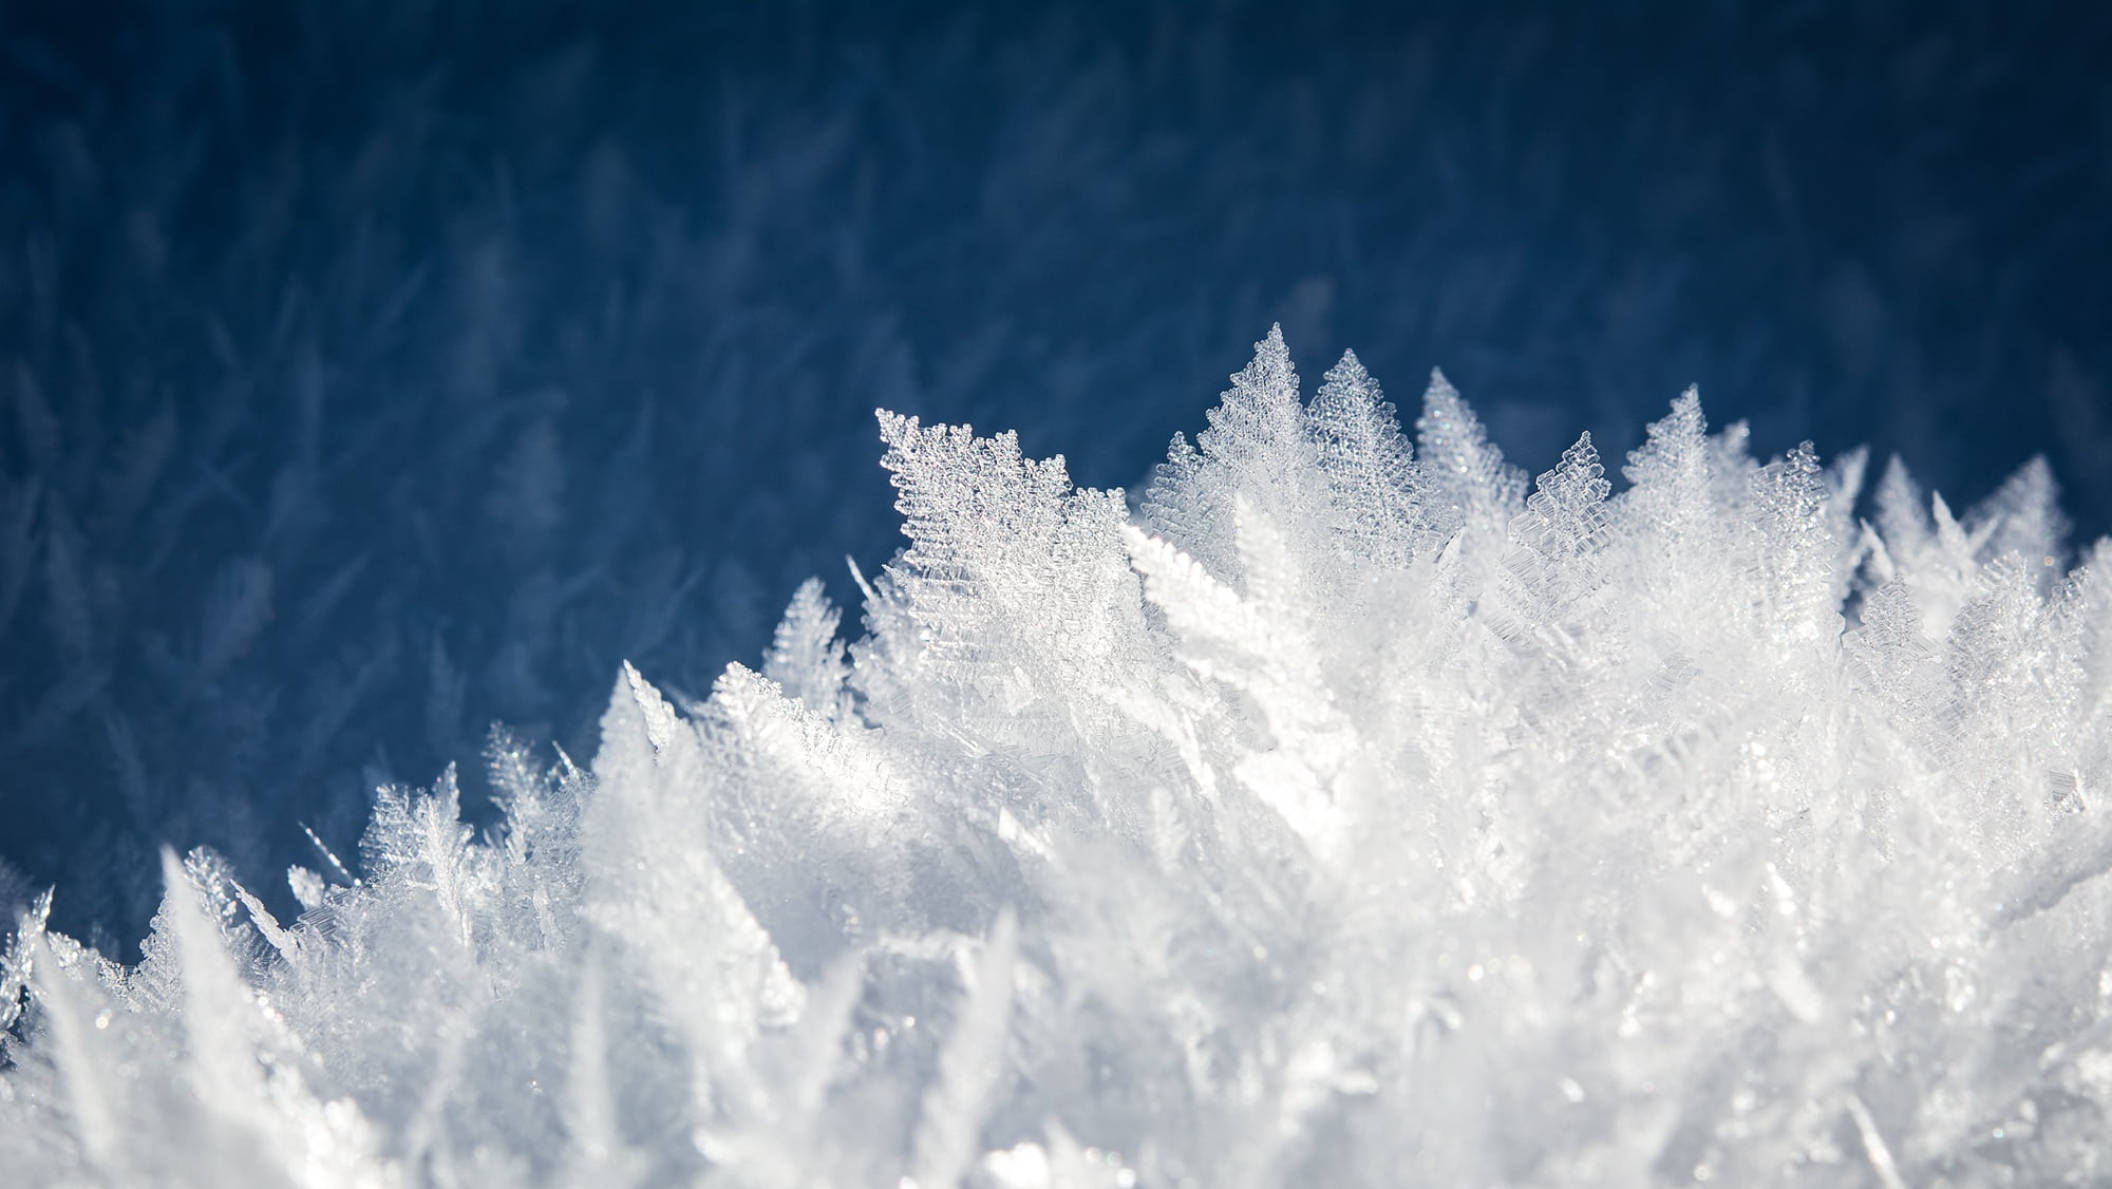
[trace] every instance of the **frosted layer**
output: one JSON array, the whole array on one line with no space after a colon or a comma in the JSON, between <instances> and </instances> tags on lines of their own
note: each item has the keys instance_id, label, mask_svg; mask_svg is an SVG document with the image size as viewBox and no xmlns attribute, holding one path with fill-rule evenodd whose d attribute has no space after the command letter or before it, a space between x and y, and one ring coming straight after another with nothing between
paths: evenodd
<instances>
[{"instance_id":1,"label":"frosted layer","mask_svg":"<svg viewBox=\"0 0 2112 1189\"><path fill-rule=\"evenodd\" d=\"M490 751L505 824L482 838L460 823L452 772L427 791L383 789L360 856L290 873L302 918L282 923L209 851L164 857L167 896L137 967L120 968L27 915L0 965L0 1163L14 1183L979 1185L1550 1184L2043 1184L2100 1180L2112 1093L2112 816L2112 543L2070 568L2050 472L2036 462L1962 519L1892 462L1867 502L1860 454L1824 469L1808 446L1761 463L1738 425L1710 436L1692 391L1651 428L1616 494L1587 435L1533 482L1501 458L1458 393L1433 375L1411 447L1374 380L1347 355L1308 402L1273 331L1192 444L1182 438L1142 496L1072 488L1061 459L1025 460L1014 437L879 417L909 545L862 590L865 633L847 645L818 582L797 592L759 673L733 665L704 702L678 705L626 665L589 767L500 735Z\"/></svg>"}]
</instances>

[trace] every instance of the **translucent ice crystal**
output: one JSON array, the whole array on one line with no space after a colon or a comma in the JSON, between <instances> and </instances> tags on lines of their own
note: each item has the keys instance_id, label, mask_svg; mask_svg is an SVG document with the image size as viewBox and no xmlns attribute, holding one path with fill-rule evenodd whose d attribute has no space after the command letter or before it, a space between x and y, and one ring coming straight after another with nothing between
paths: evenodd
<instances>
[{"instance_id":1,"label":"translucent ice crystal","mask_svg":"<svg viewBox=\"0 0 2112 1189\"><path fill-rule=\"evenodd\" d=\"M2038 462L1962 518L1891 463L1860 518L1861 455L1824 468L1809 446L1756 461L1740 427L1711 436L1690 390L1612 478L1587 434L1529 486L1442 377L1433 375L1411 448L1377 382L1348 355L1306 404L1281 335L1271 332L1192 445L1182 438L1132 514L1123 493L1074 489L1062 461L1023 458L1016 437L879 417L909 544L863 590L865 633L848 643L818 582L799 589L759 672L733 665L703 703L678 705L625 665L591 766L497 736L489 757L505 820L481 838L460 821L452 772L429 791L381 789L359 862L291 873L303 916L283 923L210 851L164 857L167 898L135 968L46 930L47 897L22 919L0 962L0 1162L16 1183L984 1185L2097 1183L2112 1168L2112 806L2112 544L2070 563L2050 472ZM242 633L257 583L237 568L222 636Z\"/></svg>"}]
</instances>

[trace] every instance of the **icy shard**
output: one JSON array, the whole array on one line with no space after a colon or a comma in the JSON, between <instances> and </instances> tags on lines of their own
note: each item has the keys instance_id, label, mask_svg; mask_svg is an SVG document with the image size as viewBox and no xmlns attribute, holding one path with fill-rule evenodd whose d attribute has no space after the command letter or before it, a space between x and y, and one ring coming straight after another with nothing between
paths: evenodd
<instances>
[{"instance_id":1,"label":"icy shard","mask_svg":"<svg viewBox=\"0 0 2112 1189\"><path fill-rule=\"evenodd\" d=\"M1680 395L1613 479L1588 433L1533 479L1504 459L1458 392L1433 373L1412 446L1376 379L1346 354L1305 403L1286 342L1272 329L1193 442L1179 437L1133 516L1124 493L1075 489L1061 460L1027 459L1015 438L879 415L908 544L862 591L863 632L848 640L819 580L798 589L759 667L730 666L702 703L668 696L629 664L618 673L590 766L498 736L489 755L503 820L481 835L459 820L456 778L378 792L360 871L293 872L303 916L284 923L211 851L164 857L166 902L132 969L47 929L48 899L22 916L0 957L0 1164L16 1184L569 1185L1063 1185L2076 1184L2103 1181L2112 1091L2112 542L2070 553L2051 471L2039 460L1963 517L1892 462L1861 509L1862 455L1825 468L1809 446L1756 460L1741 425L1710 435L1697 392ZM270 609L270 576L236 566L202 649L229 654ZM559 528L559 480L533 481L541 532ZM464 678L435 653L436 715ZM46 580L79 581L55 536Z\"/></svg>"}]
</instances>

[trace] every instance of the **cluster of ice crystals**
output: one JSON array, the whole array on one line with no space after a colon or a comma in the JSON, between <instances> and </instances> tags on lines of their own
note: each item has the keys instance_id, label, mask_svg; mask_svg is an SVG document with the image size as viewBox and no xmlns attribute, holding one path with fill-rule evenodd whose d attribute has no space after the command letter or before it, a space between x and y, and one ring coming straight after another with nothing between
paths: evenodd
<instances>
[{"instance_id":1,"label":"cluster of ice crystals","mask_svg":"<svg viewBox=\"0 0 2112 1189\"><path fill-rule=\"evenodd\" d=\"M880 415L909 545L863 591L866 634L847 644L818 582L799 590L759 672L733 665L703 703L676 705L626 665L589 767L497 737L490 756L505 823L482 838L460 822L452 773L427 792L383 789L359 860L290 873L302 917L282 923L209 851L166 860L167 897L138 967L123 968L25 916L0 961L0 1163L18 1184L1217 1186L1285 1184L2062 1184L2112 1178L2112 772L2112 544L2068 569L2051 475L2036 463L1963 519L1892 464L1864 503L1860 454L1823 469L1809 446L1761 463L1738 425L1711 436L1690 390L1627 459L1618 493L1587 435L1529 486L1442 377L1433 376L1411 446L1374 379L1347 355L1305 403L1281 336L1271 332L1192 445L1181 439L1136 509L997 438Z\"/></svg>"}]
</instances>

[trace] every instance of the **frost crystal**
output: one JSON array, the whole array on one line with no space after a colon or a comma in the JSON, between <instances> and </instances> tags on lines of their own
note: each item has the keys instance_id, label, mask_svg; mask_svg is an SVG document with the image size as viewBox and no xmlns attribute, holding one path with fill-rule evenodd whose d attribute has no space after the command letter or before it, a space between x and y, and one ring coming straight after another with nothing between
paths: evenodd
<instances>
[{"instance_id":1,"label":"frost crystal","mask_svg":"<svg viewBox=\"0 0 2112 1189\"><path fill-rule=\"evenodd\" d=\"M481 838L460 821L452 771L429 792L381 789L355 876L332 856L290 874L302 918L281 923L212 852L164 856L166 900L135 968L46 930L48 897L21 919L0 960L0 1163L14 1183L949 1185L2102 1183L2112 1101L2112 543L2069 568L2051 473L2038 461L1962 519L1891 462L1860 519L1861 455L1824 469L1808 445L1766 463L1748 457L1742 426L1711 437L1689 390L1611 481L1588 434L1528 485L1441 376L1432 375L1412 450L1377 382L1347 355L1304 404L1285 343L1272 331L1192 445L1180 438L1132 517L1122 493L1073 489L1062 461L1024 459L1016 438L879 416L909 544L864 590L866 634L847 644L818 581L798 590L759 672L733 665L703 703L679 707L625 665L587 769L497 736L489 757L505 820ZM204 653L225 653L268 606L268 579L237 563ZM77 581L55 545L50 581Z\"/></svg>"}]
</instances>

